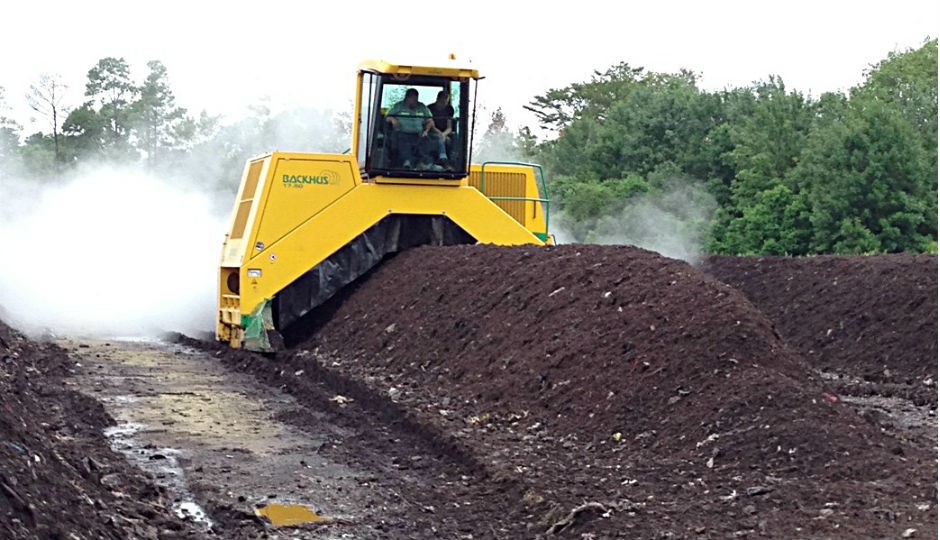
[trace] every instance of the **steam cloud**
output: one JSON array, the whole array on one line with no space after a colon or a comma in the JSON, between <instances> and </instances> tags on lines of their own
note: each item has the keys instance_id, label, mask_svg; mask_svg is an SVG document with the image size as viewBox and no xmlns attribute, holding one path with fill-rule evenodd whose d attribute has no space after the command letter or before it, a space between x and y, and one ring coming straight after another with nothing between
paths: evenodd
<instances>
[{"instance_id":1,"label":"steam cloud","mask_svg":"<svg viewBox=\"0 0 940 540\"><path fill-rule=\"evenodd\" d=\"M84 336L156 336L167 331L194 333L214 330L219 257L238 182L247 158L277 149L304 152L339 152L349 144L349 127L342 122L344 117L329 110L301 107L273 113L262 105L251 115L221 127L219 131L187 153L175 157L158 171L148 170L145 163L80 168L51 183L16 178L0 164L0 319L26 332Z\"/></svg>"},{"instance_id":2,"label":"steam cloud","mask_svg":"<svg viewBox=\"0 0 940 540\"><path fill-rule=\"evenodd\" d=\"M718 204L702 185L677 181L670 182L663 190L633 196L626 201L619 211L599 218L593 231L584 239L585 243L608 245L630 245L657 252L667 257L683 260L693 265L700 263L703 252L709 223ZM562 213L555 222L556 240L560 243L573 243L576 238L572 231L573 223Z\"/></svg>"},{"instance_id":3,"label":"steam cloud","mask_svg":"<svg viewBox=\"0 0 940 540\"><path fill-rule=\"evenodd\" d=\"M225 222L209 196L191 184L159 178L136 169L111 166L80 172L64 183L44 186L3 178L0 188L0 238L4 239L0 257L0 317L28 332L48 331L81 335L156 335L165 330L204 331L213 329L215 281Z\"/></svg>"}]
</instances>

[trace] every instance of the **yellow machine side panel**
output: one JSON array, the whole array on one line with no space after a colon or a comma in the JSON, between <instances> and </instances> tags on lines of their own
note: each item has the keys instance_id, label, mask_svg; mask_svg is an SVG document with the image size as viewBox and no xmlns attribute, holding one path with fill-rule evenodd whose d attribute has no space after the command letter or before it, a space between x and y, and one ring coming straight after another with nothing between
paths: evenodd
<instances>
[{"instance_id":1,"label":"yellow machine side panel","mask_svg":"<svg viewBox=\"0 0 940 540\"><path fill-rule=\"evenodd\" d=\"M271 155L266 155L250 160L246 165L240 185L237 198L237 203L231 219L231 226L225 242L220 266L227 267L233 267L240 266L244 258L248 241L247 235L251 234L250 227L256 220L259 204L265 185L264 178L267 177Z\"/></svg>"},{"instance_id":2,"label":"yellow machine side panel","mask_svg":"<svg viewBox=\"0 0 940 540\"><path fill-rule=\"evenodd\" d=\"M533 168L528 166L510 165L486 165L484 174L480 165L473 164L468 181L470 185L480 190L501 208L534 233L547 234L546 218Z\"/></svg>"},{"instance_id":3,"label":"yellow machine side panel","mask_svg":"<svg viewBox=\"0 0 940 540\"><path fill-rule=\"evenodd\" d=\"M243 237L247 224L250 211L250 204L255 197L263 166L266 162L263 160L258 160L250 163L244 179L244 183L240 190L240 198L230 236L231 239L239 239Z\"/></svg>"},{"instance_id":4,"label":"yellow machine side panel","mask_svg":"<svg viewBox=\"0 0 940 540\"><path fill-rule=\"evenodd\" d=\"M251 252L250 257L282 238L291 231L354 188L358 183L359 176L350 155L304 155L274 154L265 195L257 220L258 226L251 237Z\"/></svg>"},{"instance_id":5,"label":"yellow machine side panel","mask_svg":"<svg viewBox=\"0 0 940 540\"><path fill-rule=\"evenodd\" d=\"M503 245L544 244L539 239L477 190L471 187L451 187L361 184L354 189L260 252L255 252L245 268L261 270L261 277L248 279L244 273L241 288L241 313L250 313L265 299L273 296L310 269L324 260L389 214L445 215L481 243Z\"/></svg>"}]
</instances>

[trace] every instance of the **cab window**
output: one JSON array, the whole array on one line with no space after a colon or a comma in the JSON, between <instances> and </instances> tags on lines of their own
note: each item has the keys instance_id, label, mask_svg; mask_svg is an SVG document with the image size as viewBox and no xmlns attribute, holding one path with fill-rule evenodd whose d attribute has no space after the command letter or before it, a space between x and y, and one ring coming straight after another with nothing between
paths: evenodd
<instances>
[{"instance_id":1,"label":"cab window","mask_svg":"<svg viewBox=\"0 0 940 540\"><path fill-rule=\"evenodd\" d=\"M469 142L469 82L437 77L410 77L404 80L390 75L381 75L371 102L374 109L374 126L368 136L371 142L366 149L364 172L370 176L380 176L430 178L461 178L467 175L467 150Z\"/></svg>"}]
</instances>

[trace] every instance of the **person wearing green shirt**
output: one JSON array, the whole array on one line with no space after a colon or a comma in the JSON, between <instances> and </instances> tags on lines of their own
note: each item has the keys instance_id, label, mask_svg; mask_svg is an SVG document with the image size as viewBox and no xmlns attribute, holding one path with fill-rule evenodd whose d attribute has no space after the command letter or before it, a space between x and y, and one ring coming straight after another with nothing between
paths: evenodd
<instances>
[{"instance_id":1,"label":"person wearing green shirt","mask_svg":"<svg viewBox=\"0 0 940 540\"><path fill-rule=\"evenodd\" d=\"M428 133L434 124L431 113L427 107L418 101L418 90L410 87L406 92L404 99L393 106L386 115L386 120L398 133L398 160L402 168L411 169L413 165L422 163L428 153Z\"/></svg>"}]
</instances>

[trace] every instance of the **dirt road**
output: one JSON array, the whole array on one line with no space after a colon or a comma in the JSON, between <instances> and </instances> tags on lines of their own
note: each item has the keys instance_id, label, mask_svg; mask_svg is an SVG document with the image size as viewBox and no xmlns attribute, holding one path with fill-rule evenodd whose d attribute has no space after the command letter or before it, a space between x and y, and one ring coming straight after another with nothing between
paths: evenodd
<instances>
[{"instance_id":1,"label":"dirt road","mask_svg":"<svg viewBox=\"0 0 940 540\"><path fill-rule=\"evenodd\" d=\"M391 495L369 485L368 473L324 457L319 451L349 433L321 416L315 430L303 431L278 419L290 417L299 407L291 396L261 386L250 377L228 371L206 353L167 343L112 340L59 343L79 359L80 371L74 382L81 391L101 401L119 424L106 432L114 448L122 452L173 494L175 511L196 521L206 532L226 531L225 537L238 530L249 537L252 530L262 532L268 527L253 515L254 510L269 504L301 504L313 509L324 522L308 526L303 533L293 529L287 538L367 537L369 528L361 518L375 508L377 502ZM206 510L212 515L225 515L231 518L220 523L208 516ZM277 531L270 531L269 538L279 538Z\"/></svg>"}]
</instances>

